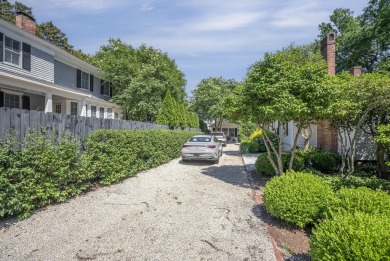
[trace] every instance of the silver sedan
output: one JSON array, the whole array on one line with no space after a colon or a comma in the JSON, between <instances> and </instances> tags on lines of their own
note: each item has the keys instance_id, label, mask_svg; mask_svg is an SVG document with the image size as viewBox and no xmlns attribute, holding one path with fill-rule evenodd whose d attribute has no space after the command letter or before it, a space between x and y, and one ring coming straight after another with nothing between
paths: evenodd
<instances>
[{"instance_id":1,"label":"silver sedan","mask_svg":"<svg viewBox=\"0 0 390 261\"><path fill-rule=\"evenodd\" d=\"M185 162L189 160L203 160L212 161L217 164L219 161L219 157L222 156L222 145L216 136L210 135L195 135L186 143L182 147L182 161Z\"/></svg>"}]
</instances>

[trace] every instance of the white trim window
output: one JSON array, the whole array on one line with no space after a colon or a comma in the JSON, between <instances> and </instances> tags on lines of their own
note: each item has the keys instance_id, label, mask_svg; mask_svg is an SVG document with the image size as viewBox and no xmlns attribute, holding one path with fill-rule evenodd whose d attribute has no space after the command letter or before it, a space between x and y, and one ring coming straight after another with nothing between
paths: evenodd
<instances>
[{"instance_id":1,"label":"white trim window","mask_svg":"<svg viewBox=\"0 0 390 261\"><path fill-rule=\"evenodd\" d=\"M4 60L7 64L8 63L18 66L21 66L21 42L15 40L6 36L5 35L4 54Z\"/></svg>"},{"instance_id":2,"label":"white trim window","mask_svg":"<svg viewBox=\"0 0 390 261\"><path fill-rule=\"evenodd\" d=\"M91 106L91 117L96 117L96 113L97 109L96 106Z\"/></svg>"},{"instance_id":3,"label":"white trim window","mask_svg":"<svg viewBox=\"0 0 390 261\"><path fill-rule=\"evenodd\" d=\"M102 86L102 90L101 93L102 94L106 96L110 96L110 83L108 82L104 82Z\"/></svg>"},{"instance_id":4,"label":"white trim window","mask_svg":"<svg viewBox=\"0 0 390 261\"><path fill-rule=\"evenodd\" d=\"M104 107L100 107L99 110L99 118L104 118L104 114L105 110Z\"/></svg>"},{"instance_id":5,"label":"white trim window","mask_svg":"<svg viewBox=\"0 0 390 261\"><path fill-rule=\"evenodd\" d=\"M71 106L70 110L70 114L73 115L77 116L78 114L78 103L76 102L71 102L70 105Z\"/></svg>"},{"instance_id":6,"label":"white trim window","mask_svg":"<svg viewBox=\"0 0 390 261\"><path fill-rule=\"evenodd\" d=\"M81 88L89 90L90 89L89 82L90 77L88 73L81 71Z\"/></svg>"},{"instance_id":7,"label":"white trim window","mask_svg":"<svg viewBox=\"0 0 390 261\"><path fill-rule=\"evenodd\" d=\"M20 96L15 94L11 94L6 92L4 94L4 107L13 108L21 109L20 108Z\"/></svg>"}]
</instances>

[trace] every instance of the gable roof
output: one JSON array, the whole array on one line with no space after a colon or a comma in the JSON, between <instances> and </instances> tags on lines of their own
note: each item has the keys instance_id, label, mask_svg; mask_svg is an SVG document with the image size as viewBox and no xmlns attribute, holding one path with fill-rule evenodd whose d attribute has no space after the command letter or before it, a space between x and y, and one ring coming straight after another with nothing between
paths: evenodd
<instances>
[{"instance_id":1,"label":"gable roof","mask_svg":"<svg viewBox=\"0 0 390 261\"><path fill-rule=\"evenodd\" d=\"M55 59L61 61L78 69L80 69L93 74L96 76L101 76L102 72L96 67L82 60L60 48L45 40L37 36L35 36L21 29L12 23L6 20L0 19L0 26L10 31L11 31L27 40L27 43L39 49L39 47L44 47L45 50L50 50Z\"/></svg>"}]
</instances>

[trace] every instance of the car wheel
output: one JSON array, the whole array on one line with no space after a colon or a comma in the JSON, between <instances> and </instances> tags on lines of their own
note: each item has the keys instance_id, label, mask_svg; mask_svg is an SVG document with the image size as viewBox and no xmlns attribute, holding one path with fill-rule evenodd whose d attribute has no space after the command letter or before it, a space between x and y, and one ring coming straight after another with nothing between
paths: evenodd
<instances>
[{"instance_id":1,"label":"car wheel","mask_svg":"<svg viewBox=\"0 0 390 261\"><path fill-rule=\"evenodd\" d=\"M220 155L221 156L222 156L222 152L223 153L221 148Z\"/></svg>"},{"instance_id":2,"label":"car wheel","mask_svg":"<svg viewBox=\"0 0 390 261\"><path fill-rule=\"evenodd\" d=\"M187 159L183 159L182 157L182 162L188 162L188 160Z\"/></svg>"},{"instance_id":3,"label":"car wheel","mask_svg":"<svg viewBox=\"0 0 390 261\"><path fill-rule=\"evenodd\" d=\"M218 158L214 160L214 163L217 164L219 163L219 156Z\"/></svg>"}]
</instances>

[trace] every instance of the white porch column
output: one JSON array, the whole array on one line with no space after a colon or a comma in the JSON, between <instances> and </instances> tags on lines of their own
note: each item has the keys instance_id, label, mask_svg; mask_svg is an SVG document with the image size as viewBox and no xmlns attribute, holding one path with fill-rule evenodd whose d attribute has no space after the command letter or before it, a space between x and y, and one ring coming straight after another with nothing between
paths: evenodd
<instances>
[{"instance_id":1,"label":"white porch column","mask_svg":"<svg viewBox=\"0 0 390 261\"><path fill-rule=\"evenodd\" d=\"M45 113L49 112L53 112L53 106L52 97L52 93L50 92L46 92L45 95Z\"/></svg>"},{"instance_id":2,"label":"white porch column","mask_svg":"<svg viewBox=\"0 0 390 261\"><path fill-rule=\"evenodd\" d=\"M83 100L79 102L79 112L80 114L78 115L86 117L87 115L86 100Z\"/></svg>"}]
</instances>

